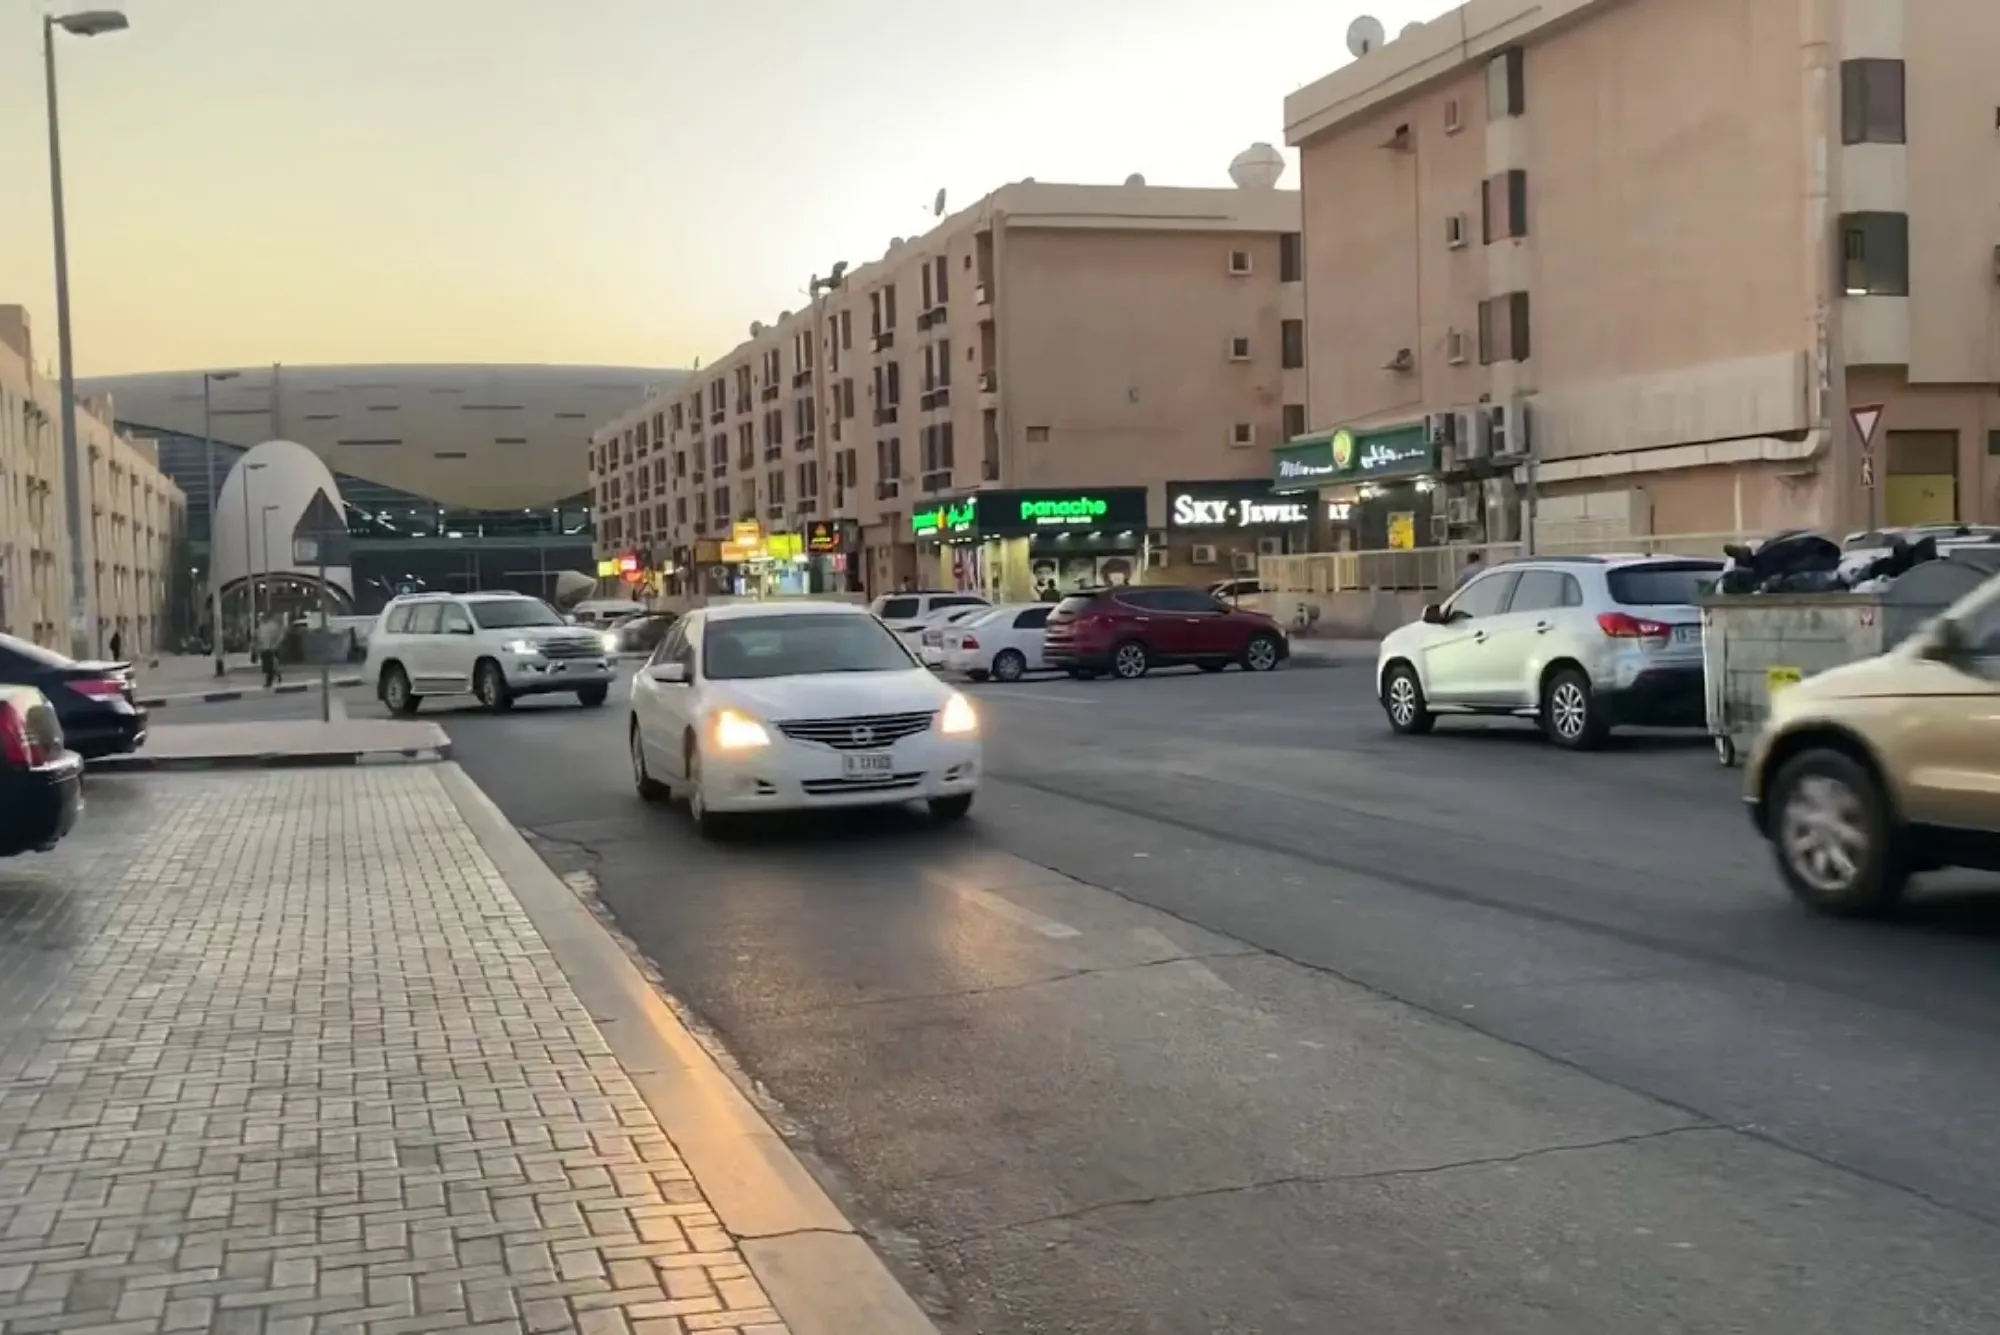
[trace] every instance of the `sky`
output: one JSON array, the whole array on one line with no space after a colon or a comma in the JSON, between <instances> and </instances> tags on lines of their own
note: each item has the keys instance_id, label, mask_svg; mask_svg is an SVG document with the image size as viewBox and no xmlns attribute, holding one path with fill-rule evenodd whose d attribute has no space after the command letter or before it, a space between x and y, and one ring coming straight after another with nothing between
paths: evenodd
<instances>
[{"instance_id":1,"label":"sky","mask_svg":"<svg viewBox=\"0 0 2000 1335\"><path fill-rule=\"evenodd\" d=\"M1441 0L1328 5L1320 0L1010 0L124 0L130 31L86 40L57 36L76 359L80 376L265 363L536 362L682 367L726 353L753 322L800 305L809 275L878 256L891 236L921 234L939 188L955 210L1012 179L1114 183L1137 171L1154 184L1226 186L1228 160L1257 139L1283 145L1282 98L1347 61L1346 27L1363 11L1396 28L1445 9ZM40 19L50 0L0 0L0 302L28 305L42 362L54 359L55 329Z\"/></svg>"}]
</instances>

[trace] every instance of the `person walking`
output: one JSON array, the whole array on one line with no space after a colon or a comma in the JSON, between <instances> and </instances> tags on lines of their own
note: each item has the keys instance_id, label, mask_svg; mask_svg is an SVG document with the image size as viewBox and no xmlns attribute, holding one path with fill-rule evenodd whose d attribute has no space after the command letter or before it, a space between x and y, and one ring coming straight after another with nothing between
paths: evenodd
<instances>
[{"instance_id":1,"label":"person walking","mask_svg":"<svg viewBox=\"0 0 2000 1335\"><path fill-rule=\"evenodd\" d=\"M115 662L124 662L122 631L114 629L109 640L109 648L110 658Z\"/></svg>"},{"instance_id":2,"label":"person walking","mask_svg":"<svg viewBox=\"0 0 2000 1335\"><path fill-rule=\"evenodd\" d=\"M264 675L264 686L269 689L282 680L278 654L282 631L279 619L275 616L270 616L258 627L257 644L260 662Z\"/></svg>"},{"instance_id":3,"label":"person walking","mask_svg":"<svg viewBox=\"0 0 2000 1335\"><path fill-rule=\"evenodd\" d=\"M1455 588L1461 588L1486 569L1483 552L1473 551L1465 563L1458 576Z\"/></svg>"}]
</instances>

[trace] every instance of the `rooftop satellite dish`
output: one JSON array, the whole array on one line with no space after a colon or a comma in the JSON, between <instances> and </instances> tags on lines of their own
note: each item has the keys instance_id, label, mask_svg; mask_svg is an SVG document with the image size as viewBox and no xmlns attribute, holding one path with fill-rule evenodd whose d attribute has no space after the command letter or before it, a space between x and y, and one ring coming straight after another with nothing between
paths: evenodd
<instances>
[{"instance_id":1,"label":"rooftop satellite dish","mask_svg":"<svg viewBox=\"0 0 2000 1335\"><path fill-rule=\"evenodd\" d=\"M1346 38L1348 50L1356 58L1363 57L1382 46L1386 39L1386 30L1378 18L1364 14L1352 22L1347 30Z\"/></svg>"},{"instance_id":2,"label":"rooftop satellite dish","mask_svg":"<svg viewBox=\"0 0 2000 1335\"><path fill-rule=\"evenodd\" d=\"M790 310L782 310L778 319L782 322L789 320L794 313Z\"/></svg>"},{"instance_id":3,"label":"rooftop satellite dish","mask_svg":"<svg viewBox=\"0 0 2000 1335\"><path fill-rule=\"evenodd\" d=\"M1141 187L1147 184L1146 179L1143 174L1133 173L1125 179L1124 184L1129 187Z\"/></svg>"},{"instance_id":4,"label":"rooftop satellite dish","mask_svg":"<svg viewBox=\"0 0 2000 1335\"><path fill-rule=\"evenodd\" d=\"M828 279L828 286L838 286L841 282L848 267L848 262L840 261L833 266Z\"/></svg>"},{"instance_id":5,"label":"rooftop satellite dish","mask_svg":"<svg viewBox=\"0 0 2000 1335\"><path fill-rule=\"evenodd\" d=\"M945 211L946 203L946 192L945 188L940 188L936 194L933 205L933 216L942 217Z\"/></svg>"},{"instance_id":6,"label":"rooftop satellite dish","mask_svg":"<svg viewBox=\"0 0 2000 1335\"><path fill-rule=\"evenodd\" d=\"M759 337L763 334L765 327L761 321L753 321L749 326L748 331L749 335L752 339Z\"/></svg>"},{"instance_id":7,"label":"rooftop satellite dish","mask_svg":"<svg viewBox=\"0 0 2000 1335\"><path fill-rule=\"evenodd\" d=\"M1422 28L1423 24L1419 22L1412 22L1407 24L1399 30L1398 37L1399 39L1408 37Z\"/></svg>"}]
</instances>

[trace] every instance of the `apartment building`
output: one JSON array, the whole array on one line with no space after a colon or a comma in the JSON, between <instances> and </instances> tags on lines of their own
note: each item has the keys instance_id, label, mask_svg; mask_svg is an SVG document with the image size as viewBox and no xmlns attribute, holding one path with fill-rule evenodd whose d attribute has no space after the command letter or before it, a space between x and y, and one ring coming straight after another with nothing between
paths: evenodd
<instances>
[{"instance_id":1,"label":"apartment building","mask_svg":"<svg viewBox=\"0 0 2000 1335\"><path fill-rule=\"evenodd\" d=\"M593 482L601 559L639 551L698 573L705 593L755 573L759 542L786 587L878 590L946 582L1025 594L1039 577L1095 577L1110 564L1191 560L1197 544L1210 564L1225 564L1226 542L1177 540L1170 531L1170 490L1263 482L1272 445L1305 427L1304 309L1297 193L1275 188L1283 160L1266 145L1233 163L1236 189L1012 183L860 266L836 265L811 281L812 302L751 327L747 340L693 374L685 386L607 424L594 435ZM1308 525L1292 524L1241 541L1304 545ZM980 510L980 524L944 522Z\"/></svg>"},{"instance_id":2,"label":"apartment building","mask_svg":"<svg viewBox=\"0 0 2000 1335\"><path fill-rule=\"evenodd\" d=\"M1531 481L1536 535L1608 541L1630 536L1995 518L2000 462L2000 116L1989 54L2000 49L2000 6L1958 0L1475 0L1398 36L1286 100L1287 140L1301 152L1313 442L1276 458L1277 471L1356 508L1356 545L1380 546L1390 517L1414 518L1419 541L1509 539ZM1865 451L1849 409L1882 405L1874 447Z\"/></svg>"},{"instance_id":3,"label":"apartment building","mask_svg":"<svg viewBox=\"0 0 2000 1335\"><path fill-rule=\"evenodd\" d=\"M87 555L94 579L97 632L92 652L106 652L111 635L119 632L127 656L147 654L165 648L177 609L186 613L191 587L181 568L186 498L160 471L152 446L116 431L109 398L79 400L76 426L85 461L83 514L91 532ZM68 652L72 585L57 381L38 372L27 312L19 306L0 306L0 631Z\"/></svg>"}]
</instances>

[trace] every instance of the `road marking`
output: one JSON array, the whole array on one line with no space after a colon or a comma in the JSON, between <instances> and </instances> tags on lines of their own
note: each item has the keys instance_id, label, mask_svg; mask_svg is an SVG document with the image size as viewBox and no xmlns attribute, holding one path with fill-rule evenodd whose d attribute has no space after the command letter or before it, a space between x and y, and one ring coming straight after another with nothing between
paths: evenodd
<instances>
[{"instance_id":1,"label":"road marking","mask_svg":"<svg viewBox=\"0 0 2000 1335\"><path fill-rule=\"evenodd\" d=\"M1177 968L1193 981L1211 992L1234 995L1235 989L1204 963L1190 955L1162 931L1152 927L1142 927L1131 930L1132 937L1151 952L1160 955L1159 968Z\"/></svg>"},{"instance_id":2,"label":"road marking","mask_svg":"<svg viewBox=\"0 0 2000 1335\"><path fill-rule=\"evenodd\" d=\"M975 698L987 698L1014 699L1038 702L1047 702L1069 705L1093 705L1101 702L1093 698L1058 694L1040 691L1019 691L988 688L977 692Z\"/></svg>"},{"instance_id":3,"label":"road marking","mask_svg":"<svg viewBox=\"0 0 2000 1335\"><path fill-rule=\"evenodd\" d=\"M981 908L1050 939L1068 939L1083 935L1078 929L1025 908L991 891L967 887L956 887L957 892Z\"/></svg>"}]
</instances>

